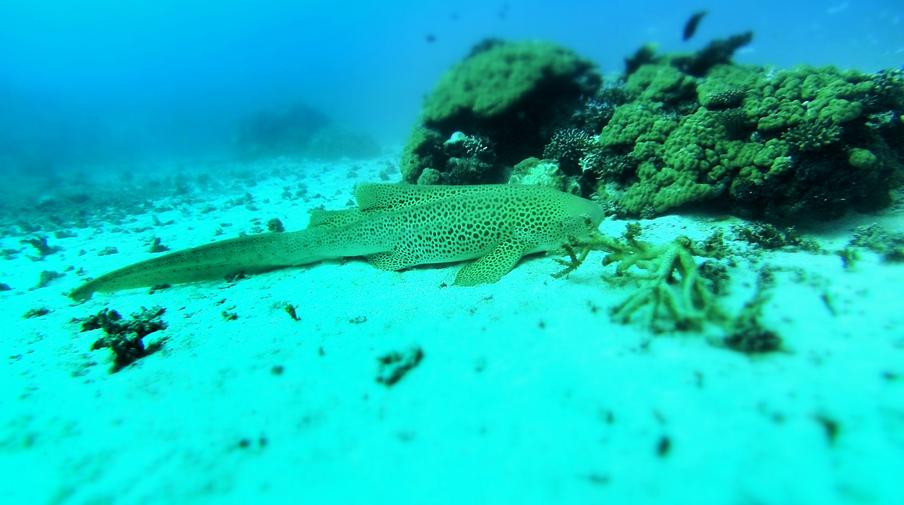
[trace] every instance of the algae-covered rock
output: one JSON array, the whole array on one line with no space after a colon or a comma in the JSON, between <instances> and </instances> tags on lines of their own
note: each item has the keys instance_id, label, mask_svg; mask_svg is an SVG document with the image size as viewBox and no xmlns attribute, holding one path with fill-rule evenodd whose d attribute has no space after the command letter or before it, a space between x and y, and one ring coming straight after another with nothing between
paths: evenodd
<instances>
[{"instance_id":1,"label":"algae-covered rock","mask_svg":"<svg viewBox=\"0 0 904 505\"><path fill-rule=\"evenodd\" d=\"M867 149L858 148L854 148L850 150L848 161L851 166L863 170L868 170L876 167L879 162L877 156Z\"/></svg>"},{"instance_id":2,"label":"algae-covered rock","mask_svg":"<svg viewBox=\"0 0 904 505\"><path fill-rule=\"evenodd\" d=\"M517 162L531 155L540 154L551 136L557 122L573 113L580 103L582 96L594 94L602 81L591 63L570 50L547 42L494 42L481 45L443 76L425 102L418 125L414 130L403 153L401 167L403 178L409 182L417 182L425 168L431 168L441 174L442 183L461 184L503 181L509 169ZM490 139L493 160L482 159L477 163L449 154L443 145L455 131L470 137Z\"/></svg>"},{"instance_id":3,"label":"algae-covered rock","mask_svg":"<svg viewBox=\"0 0 904 505\"><path fill-rule=\"evenodd\" d=\"M849 209L872 210L886 204L895 172L901 173L904 156L904 127L893 119L904 115L904 74L896 70L874 74L804 66L783 70L723 63L708 67L689 66L683 57L653 57L635 68L625 84L633 99L617 107L596 141L605 154L629 154L636 162L636 172L616 182L601 171L598 186L624 215L657 215L686 204L714 204L746 216L779 220L836 218ZM613 181L621 185L621 191L610 191Z\"/></svg>"},{"instance_id":4,"label":"algae-covered rock","mask_svg":"<svg viewBox=\"0 0 904 505\"><path fill-rule=\"evenodd\" d=\"M577 81L593 68L593 64L580 58L572 51L557 45L545 42L530 42L510 43L500 42L487 49L474 54L452 68L442 77L432 93L427 99L422 112L424 121L429 124L440 124L465 120L476 120L496 117L516 106L529 95L558 86L572 87L575 92L585 85Z\"/></svg>"},{"instance_id":5,"label":"algae-covered rock","mask_svg":"<svg viewBox=\"0 0 904 505\"><path fill-rule=\"evenodd\" d=\"M415 182L424 170L429 168L435 171L434 167L444 165L446 158L441 150L445 140L438 131L418 125L413 130L403 150L400 165L400 169L405 180L409 182Z\"/></svg>"}]
</instances>

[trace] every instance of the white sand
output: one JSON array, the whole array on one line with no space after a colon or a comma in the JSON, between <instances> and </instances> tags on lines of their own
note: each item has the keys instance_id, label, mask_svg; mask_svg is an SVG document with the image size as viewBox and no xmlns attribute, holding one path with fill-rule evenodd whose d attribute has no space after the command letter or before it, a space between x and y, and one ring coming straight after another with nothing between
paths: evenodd
<instances>
[{"instance_id":1,"label":"white sand","mask_svg":"<svg viewBox=\"0 0 904 505\"><path fill-rule=\"evenodd\" d=\"M607 311L632 291L604 283L600 252L564 280L550 278L561 267L544 256L526 260L498 284L473 288L449 287L458 266L419 268L400 273L378 271L362 261L336 262L260 275L234 283L216 282L170 288L151 295L144 289L98 296L78 306L63 295L82 279L73 270L43 289L32 289L41 271L79 267L92 276L149 257L147 241L155 235L173 250L254 231L252 219L280 218L289 230L303 228L311 207L343 208L349 204L354 180L379 181L379 172L397 174L386 162L294 164L283 159L252 167L264 180L192 204L174 197L175 209L155 214L165 225L138 232L129 231L153 223L151 215L138 216L131 224L76 230L77 237L49 240L64 249L36 263L30 249L3 264L1 279L15 289L4 292L0 420L0 503L477 503L773 503L777 504L904 503L899 476L904 464L904 265L885 263L867 251L853 270L843 270L839 256L777 251L738 261L728 305L736 308L751 296L756 269L763 264L782 265L763 322L783 336L787 352L751 357L714 346L699 334L653 334L642 324L611 323ZM148 343L166 337L163 350L110 375L111 351L89 349L102 332L81 333L75 321L109 307L124 314L155 305L166 307L167 330L146 336ZM741 221L669 216L644 222L644 239L661 242L683 233L697 239ZM379 356L413 346L422 348L425 359L392 388L376 382ZM901 212L860 217L834 223L813 237L830 250L842 248L856 225L879 221L901 231ZM301 184L308 186L308 201L282 199L283 187ZM226 203L250 192L259 211ZM52 311L43 317L22 319L24 312L43 305ZM293 321L283 309L286 302L296 305L301 321ZM620 235L625 223L609 221L602 230ZM1 248L21 248L20 237L5 237ZM827 435L827 420L838 424L834 441ZM118 255L97 256L106 246L117 246ZM267 175L280 163L287 178ZM224 310L239 316L227 322Z\"/></svg>"}]
</instances>

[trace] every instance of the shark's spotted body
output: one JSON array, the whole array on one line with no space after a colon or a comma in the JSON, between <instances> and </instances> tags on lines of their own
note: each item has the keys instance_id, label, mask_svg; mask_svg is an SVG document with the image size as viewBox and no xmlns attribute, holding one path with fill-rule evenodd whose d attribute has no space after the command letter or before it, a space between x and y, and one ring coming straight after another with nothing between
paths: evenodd
<instances>
[{"instance_id":1,"label":"shark's spotted body","mask_svg":"<svg viewBox=\"0 0 904 505\"><path fill-rule=\"evenodd\" d=\"M312 212L310 227L296 232L255 235L218 242L168 254L119 269L87 282L73 291L70 296L79 300L87 299L95 292L220 278L242 272L252 273L343 257L362 256L382 270L399 270L418 265L473 260L458 273L455 284L470 285L496 282L513 268L524 255L556 249L570 240L591 240L603 216L601 209L591 201L546 187L513 185L433 186L385 184L362 184L354 190L358 207L344 210Z\"/></svg>"}]
</instances>

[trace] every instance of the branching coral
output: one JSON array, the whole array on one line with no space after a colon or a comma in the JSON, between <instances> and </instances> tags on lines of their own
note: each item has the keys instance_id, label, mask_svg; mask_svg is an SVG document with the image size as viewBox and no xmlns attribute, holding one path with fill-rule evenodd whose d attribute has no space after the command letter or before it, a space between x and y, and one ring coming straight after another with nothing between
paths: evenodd
<instances>
[{"instance_id":1,"label":"branching coral","mask_svg":"<svg viewBox=\"0 0 904 505\"><path fill-rule=\"evenodd\" d=\"M649 323L652 328L659 329L661 320L666 319L674 323L677 329L700 329L704 322L717 314L713 295L706 283L706 279L699 275L697 267L689 248L689 239L681 238L663 246L652 246L644 245L625 256L618 254L610 254L604 262L619 262L616 272L622 275L632 265L646 272L635 277L642 282L642 286L619 305L613 308L612 313L615 319L622 322L627 322L644 306L651 306Z\"/></svg>"},{"instance_id":2,"label":"branching coral","mask_svg":"<svg viewBox=\"0 0 904 505\"><path fill-rule=\"evenodd\" d=\"M603 260L604 265L617 264L614 277L608 279L614 283L636 282L640 285L629 297L611 309L612 316L617 322L627 323L646 307L650 307L648 315L648 322L652 330L661 331L670 329L685 330L700 330L705 322L725 319L718 306L709 278L702 276L693 257L697 252L691 241L685 237L680 237L667 244L656 245L638 240L639 224L628 225L623 241L600 235L588 242L567 244L563 247L569 257L569 261L559 260L565 268L553 276L558 278L573 272L586 258L590 250L601 250L607 253Z\"/></svg>"},{"instance_id":3,"label":"branching coral","mask_svg":"<svg viewBox=\"0 0 904 505\"><path fill-rule=\"evenodd\" d=\"M581 169L583 173L589 173L597 179L602 179L620 184L636 170L636 163L630 154L617 154L607 149L594 146L582 157L579 163Z\"/></svg>"},{"instance_id":4,"label":"branching coral","mask_svg":"<svg viewBox=\"0 0 904 505\"><path fill-rule=\"evenodd\" d=\"M768 298L766 278L762 274L755 296L737 314L729 314L721 308L718 297L724 294L723 285L727 280L727 272L711 260L698 265L695 256L721 257L725 251L721 233L716 233L699 245L684 237L679 237L669 243L656 245L639 240L640 227L637 223L628 225L624 237L620 240L598 234L583 242L573 240L562 247L568 260L557 260L564 268L552 276L560 278L573 272L584 262L591 250L605 251L603 266L616 264L615 273L605 279L609 282L617 285L636 284L636 291L610 309L613 319L620 323L628 323L643 314L651 331L702 331L708 325L715 325L721 332L721 337L714 340L715 344L748 354L773 351L781 349L781 339L778 334L762 326L759 321L763 307Z\"/></svg>"},{"instance_id":5,"label":"branching coral","mask_svg":"<svg viewBox=\"0 0 904 505\"><path fill-rule=\"evenodd\" d=\"M691 241L685 237L680 237L667 244L655 245L638 240L639 227L629 226L624 242L610 241L592 245L608 252L603 261L604 265L617 263L615 274L617 280L631 278L639 283L638 289L622 302L610 310L616 321L627 323L645 307L649 306L648 323L651 329L659 331L672 328L680 330L700 330L706 321L722 318L708 280L700 274L693 256L693 247Z\"/></svg>"},{"instance_id":6,"label":"branching coral","mask_svg":"<svg viewBox=\"0 0 904 505\"><path fill-rule=\"evenodd\" d=\"M545 146L543 154L544 158L557 161L562 172L569 175L574 175L581 172L580 161L585 154L592 143L592 137L584 131L576 128L561 129L556 131L549 143Z\"/></svg>"}]
</instances>

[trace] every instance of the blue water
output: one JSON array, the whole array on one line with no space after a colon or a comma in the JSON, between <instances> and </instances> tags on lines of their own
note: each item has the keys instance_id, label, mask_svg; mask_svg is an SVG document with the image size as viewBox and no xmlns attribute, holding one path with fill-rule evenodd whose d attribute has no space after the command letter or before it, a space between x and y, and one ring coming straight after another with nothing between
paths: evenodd
<instances>
[{"instance_id":1,"label":"blue water","mask_svg":"<svg viewBox=\"0 0 904 505\"><path fill-rule=\"evenodd\" d=\"M229 149L238 119L260 109L299 102L311 103L338 122L366 132L383 144L401 144L416 117L422 100L442 73L484 37L552 39L597 62L604 73L619 72L623 58L645 42L656 42L664 52L696 49L711 39L751 29L756 33L753 44L736 56L736 61L783 66L805 63L871 70L900 66L904 60L904 4L897 0L712 2L656 1L422 1L226 1L6 0L0 8L0 154L15 159L53 151L48 163L59 168L74 163L215 155ZM694 39L682 43L681 28L691 11L709 9Z\"/></svg>"}]
</instances>

